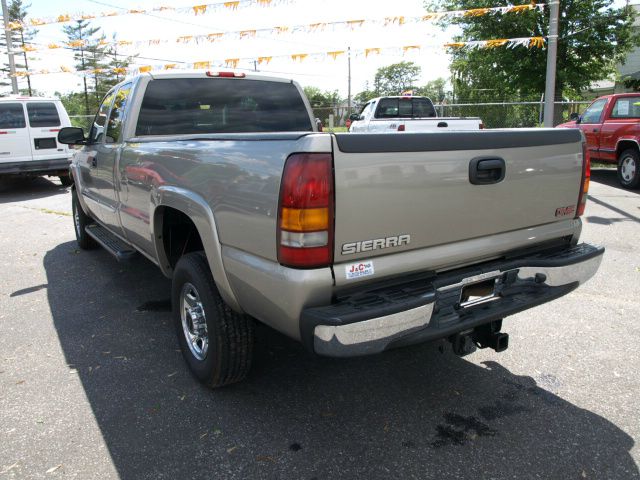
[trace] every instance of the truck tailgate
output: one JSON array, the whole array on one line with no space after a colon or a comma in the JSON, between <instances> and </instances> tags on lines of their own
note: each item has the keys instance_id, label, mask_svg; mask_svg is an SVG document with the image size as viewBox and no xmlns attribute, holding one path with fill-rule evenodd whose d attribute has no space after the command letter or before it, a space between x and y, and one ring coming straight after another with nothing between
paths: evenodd
<instances>
[{"instance_id":1,"label":"truck tailgate","mask_svg":"<svg viewBox=\"0 0 640 480\"><path fill-rule=\"evenodd\" d=\"M572 219L581 186L582 164L582 136L578 130L532 130L519 130L401 134L396 135L356 134L337 134L334 139L335 197L335 263L350 262L398 252L419 249L484 237ZM479 162L490 167L499 166L502 160L504 179L488 184L472 184L470 164Z\"/></svg>"}]
</instances>

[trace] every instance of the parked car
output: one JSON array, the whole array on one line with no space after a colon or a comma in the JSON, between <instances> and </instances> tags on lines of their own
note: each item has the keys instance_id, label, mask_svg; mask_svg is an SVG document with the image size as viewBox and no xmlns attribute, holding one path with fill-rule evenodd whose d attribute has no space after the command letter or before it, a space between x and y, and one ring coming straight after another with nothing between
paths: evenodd
<instances>
[{"instance_id":1,"label":"parked car","mask_svg":"<svg viewBox=\"0 0 640 480\"><path fill-rule=\"evenodd\" d=\"M349 128L349 132L368 132L383 133L406 132L424 132L448 130L476 130L484 128L481 119L476 117L446 117L439 118L432 102L428 97L414 96L389 96L372 99L363 106L359 114L350 115L351 124Z\"/></svg>"},{"instance_id":2,"label":"parked car","mask_svg":"<svg viewBox=\"0 0 640 480\"><path fill-rule=\"evenodd\" d=\"M371 354L400 346L447 338L458 355L472 352L477 346L502 351L508 347L508 334L501 332L502 318L568 294L597 271L604 249L579 242L590 174L580 131L551 129L430 133L406 135L318 133L310 106L299 85L291 80L232 72L162 73L138 75L114 87L104 99L88 136L79 128L62 128L58 137L62 143L82 145L73 160L72 208L77 242L82 249L100 245L123 261L139 252L157 265L172 281L173 316L183 356L196 377L213 388L244 379L251 365L254 321L259 321L303 343L313 353L337 357Z\"/></svg>"},{"instance_id":3,"label":"parked car","mask_svg":"<svg viewBox=\"0 0 640 480\"><path fill-rule=\"evenodd\" d=\"M561 128L579 128L585 135L588 149L591 159L599 162L617 164L618 181L623 187L631 189L640 187L640 94L635 93L607 95L597 98L585 111L582 115L574 114L571 121L557 126Z\"/></svg>"},{"instance_id":4,"label":"parked car","mask_svg":"<svg viewBox=\"0 0 640 480\"><path fill-rule=\"evenodd\" d=\"M68 115L61 101L55 98L11 96L0 98L0 176L16 175L27 176L58 176L62 184L66 186L70 185L69 168L72 153L67 146L57 141L57 133L63 128L71 125Z\"/></svg>"}]
</instances>

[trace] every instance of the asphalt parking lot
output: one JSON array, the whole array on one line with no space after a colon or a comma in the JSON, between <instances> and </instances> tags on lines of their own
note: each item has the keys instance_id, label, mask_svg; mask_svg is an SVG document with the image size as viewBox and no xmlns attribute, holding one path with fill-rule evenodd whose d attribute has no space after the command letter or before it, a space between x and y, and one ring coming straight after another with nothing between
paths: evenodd
<instances>
[{"instance_id":1,"label":"asphalt parking lot","mask_svg":"<svg viewBox=\"0 0 640 480\"><path fill-rule=\"evenodd\" d=\"M244 383L212 392L200 386L190 375L180 353L169 313L169 281L144 258L118 265L105 251L78 251L70 217L70 192L51 179L0 181L0 478L158 479L251 478L313 479L357 478L484 479L640 479L640 355L640 192L618 189L614 170L594 170L582 239L608 247L598 275L569 296L505 320L504 330L510 334L510 348L504 353L483 350L461 359L435 343L406 348L371 357L345 360L317 358L306 353L301 346L265 328L259 328L254 370Z\"/></svg>"}]
</instances>

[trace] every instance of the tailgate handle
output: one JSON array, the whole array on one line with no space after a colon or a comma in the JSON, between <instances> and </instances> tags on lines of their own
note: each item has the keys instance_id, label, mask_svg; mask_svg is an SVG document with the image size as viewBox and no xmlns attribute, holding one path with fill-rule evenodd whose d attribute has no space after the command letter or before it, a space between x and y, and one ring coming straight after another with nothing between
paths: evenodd
<instances>
[{"instance_id":1,"label":"tailgate handle","mask_svg":"<svg viewBox=\"0 0 640 480\"><path fill-rule=\"evenodd\" d=\"M442 121L437 124L437 127L448 127L448 123Z\"/></svg>"},{"instance_id":2,"label":"tailgate handle","mask_svg":"<svg viewBox=\"0 0 640 480\"><path fill-rule=\"evenodd\" d=\"M506 163L502 158L496 157L479 157L471 160L469 167L469 182L475 185L482 185L495 184L500 182L505 178Z\"/></svg>"}]
</instances>

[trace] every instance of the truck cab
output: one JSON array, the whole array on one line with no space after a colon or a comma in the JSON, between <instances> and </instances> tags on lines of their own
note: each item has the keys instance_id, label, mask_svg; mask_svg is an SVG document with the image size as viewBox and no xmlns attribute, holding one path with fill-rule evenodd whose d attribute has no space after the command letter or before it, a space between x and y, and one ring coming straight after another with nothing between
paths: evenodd
<instances>
[{"instance_id":1,"label":"truck cab","mask_svg":"<svg viewBox=\"0 0 640 480\"><path fill-rule=\"evenodd\" d=\"M640 187L640 93L628 93L603 96L593 101L583 114L566 123L559 125L560 128L578 128L584 133L587 143L587 148L591 159L599 162L617 164L618 180L623 187L632 189Z\"/></svg>"}]
</instances>

